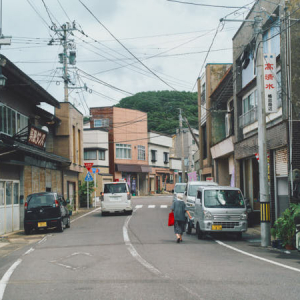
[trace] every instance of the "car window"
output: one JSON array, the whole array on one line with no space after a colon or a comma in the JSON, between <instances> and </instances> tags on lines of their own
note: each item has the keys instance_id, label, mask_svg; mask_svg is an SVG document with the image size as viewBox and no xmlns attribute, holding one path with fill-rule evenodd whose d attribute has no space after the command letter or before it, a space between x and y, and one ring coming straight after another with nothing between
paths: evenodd
<instances>
[{"instance_id":1,"label":"car window","mask_svg":"<svg viewBox=\"0 0 300 300\"><path fill-rule=\"evenodd\" d=\"M50 194L49 195L43 194L38 194L36 195L32 195L27 198L28 208L29 209L39 207L45 207L49 206L52 207L55 199L54 200L54 195Z\"/></svg>"},{"instance_id":2,"label":"car window","mask_svg":"<svg viewBox=\"0 0 300 300\"><path fill-rule=\"evenodd\" d=\"M207 207L213 207L217 208L221 207L232 208L240 208L245 207L245 204L242 196L240 191L236 190L209 190L205 192L204 200L206 208Z\"/></svg>"},{"instance_id":3,"label":"car window","mask_svg":"<svg viewBox=\"0 0 300 300\"><path fill-rule=\"evenodd\" d=\"M126 184L127 183L120 183L116 184L112 183L113 184L105 184L104 189L104 193L127 193Z\"/></svg>"},{"instance_id":4,"label":"car window","mask_svg":"<svg viewBox=\"0 0 300 300\"><path fill-rule=\"evenodd\" d=\"M176 185L175 188L175 193L184 193L185 189L185 185Z\"/></svg>"}]
</instances>

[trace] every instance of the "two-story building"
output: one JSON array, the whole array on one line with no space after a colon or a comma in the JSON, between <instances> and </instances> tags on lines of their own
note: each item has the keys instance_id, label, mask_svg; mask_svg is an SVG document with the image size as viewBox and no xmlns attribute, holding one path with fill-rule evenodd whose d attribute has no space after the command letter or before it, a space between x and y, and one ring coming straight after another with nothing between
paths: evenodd
<instances>
[{"instance_id":1,"label":"two-story building","mask_svg":"<svg viewBox=\"0 0 300 300\"><path fill-rule=\"evenodd\" d=\"M0 234L18 230L23 227L24 209L24 203L28 194L45 191L50 191L62 194L67 198L68 179L76 181L69 170L72 163L70 157L61 152L60 145L56 139L56 135L66 120L66 113L54 115L37 106L44 102L55 108L58 112L66 105L60 103L28 76L19 69L4 56L0 55L1 72L7 79L5 86L0 87ZM66 146L69 142L69 138L66 134L63 138Z\"/></svg>"},{"instance_id":2,"label":"two-story building","mask_svg":"<svg viewBox=\"0 0 300 300\"><path fill-rule=\"evenodd\" d=\"M114 181L118 180L125 179L130 187L132 195L145 195L149 193L148 181L151 168L148 164L148 146L147 113L136 110L114 107L95 107L90 109L91 120L90 122L91 128L101 126L109 129L109 173L113 175Z\"/></svg>"},{"instance_id":3,"label":"two-story building","mask_svg":"<svg viewBox=\"0 0 300 300\"><path fill-rule=\"evenodd\" d=\"M94 192L93 197L94 201L97 201L101 192L103 192L103 187L104 183L113 181L113 176L109 172L109 138L108 127L105 126L105 124L100 124L96 123L94 128L90 128L90 121L84 125L83 136L84 159L84 163L92 163L93 165L91 170L95 185L94 186ZM80 175L80 180L83 182L87 174L87 169Z\"/></svg>"},{"instance_id":4,"label":"two-story building","mask_svg":"<svg viewBox=\"0 0 300 300\"><path fill-rule=\"evenodd\" d=\"M151 194L158 193L165 191L172 192L174 189L174 170L170 170L170 150L172 146L172 137L153 131L148 132L148 145L149 161L149 165L153 168L149 176L149 188Z\"/></svg>"}]
</instances>

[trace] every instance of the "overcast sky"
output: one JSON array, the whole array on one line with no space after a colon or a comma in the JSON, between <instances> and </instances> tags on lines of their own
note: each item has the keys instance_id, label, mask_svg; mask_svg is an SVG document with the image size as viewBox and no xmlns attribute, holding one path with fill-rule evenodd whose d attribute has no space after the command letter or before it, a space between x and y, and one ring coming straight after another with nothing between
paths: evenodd
<instances>
[{"instance_id":1,"label":"overcast sky","mask_svg":"<svg viewBox=\"0 0 300 300\"><path fill-rule=\"evenodd\" d=\"M12 36L12 44L1 48L0 52L41 85L59 101L64 101L64 96L61 65L58 60L58 54L62 52L59 36L49 28L55 23L58 29L63 23L75 21L77 30L73 31L74 36L69 36L76 46L77 70L72 66L69 76L75 87L83 87L85 83L89 90L76 89L70 90L70 100L83 114L88 115L88 107L115 105L123 98L142 91L174 90L183 91L196 91L195 83L204 63L209 48L219 25L219 30L205 63L232 63L232 38L241 23L226 22L220 26L219 19L237 10L236 8L219 8L185 4L163 0L80 0L45 0L2 0L2 31L5 36ZM239 7L254 2L250 0L181 0L189 3ZM250 9L242 9L227 18L234 19L243 19ZM52 46L48 45L52 37L56 40ZM45 109L52 111L45 105L41 105Z\"/></svg>"}]
</instances>

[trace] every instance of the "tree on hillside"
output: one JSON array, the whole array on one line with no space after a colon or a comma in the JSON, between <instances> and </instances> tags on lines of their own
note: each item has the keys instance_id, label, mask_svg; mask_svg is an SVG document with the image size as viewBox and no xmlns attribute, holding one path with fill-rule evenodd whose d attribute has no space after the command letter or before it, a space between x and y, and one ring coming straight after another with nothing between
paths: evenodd
<instances>
[{"instance_id":1,"label":"tree on hillside","mask_svg":"<svg viewBox=\"0 0 300 300\"><path fill-rule=\"evenodd\" d=\"M123 98L116 106L117 107L133 109L146 112L148 116L148 130L151 130L168 134L174 134L179 125L179 121L178 119L179 113L178 108L181 108L184 116L188 119L191 127L197 128L198 120L198 116L197 93L170 91L150 91L148 92L142 92L130 97Z\"/></svg>"}]
</instances>

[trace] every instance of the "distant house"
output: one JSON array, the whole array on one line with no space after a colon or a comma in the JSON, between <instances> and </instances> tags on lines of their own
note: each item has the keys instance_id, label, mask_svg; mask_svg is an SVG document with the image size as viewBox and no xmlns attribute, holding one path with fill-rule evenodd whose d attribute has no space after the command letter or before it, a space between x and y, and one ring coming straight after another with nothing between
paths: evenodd
<instances>
[{"instance_id":1,"label":"distant house","mask_svg":"<svg viewBox=\"0 0 300 300\"><path fill-rule=\"evenodd\" d=\"M93 163L92 170L92 175L94 179L95 185L94 187L95 191L93 195L93 200L98 200L101 192L103 192L103 186L105 182L109 182L113 181L113 175L109 173L109 152L108 127L104 126L97 126L93 128L90 128L90 121L84 125L83 136L84 159L84 163ZM83 182L87 174L87 170L81 174L80 179Z\"/></svg>"},{"instance_id":2,"label":"distant house","mask_svg":"<svg viewBox=\"0 0 300 300\"><path fill-rule=\"evenodd\" d=\"M147 152L148 154L148 141L147 118L147 114L143 112L136 110L114 107L95 107L90 109L91 120L90 123L91 128L107 128L109 133L109 173L112 174L115 181L120 180L126 180L133 195L144 195L148 194L148 178L151 168L148 163Z\"/></svg>"},{"instance_id":3,"label":"distant house","mask_svg":"<svg viewBox=\"0 0 300 300\"><path fill-rule=\"evenodd\" d=\"M158 193L162 191L167 191L171 192L174 188L174 170L170 170L170 150L172 146L172 137L159 133L152 131L148 132L148 141L149 165L153 168L149 176L149 185L151 194Z\"/></svg>"}]
</instances>

